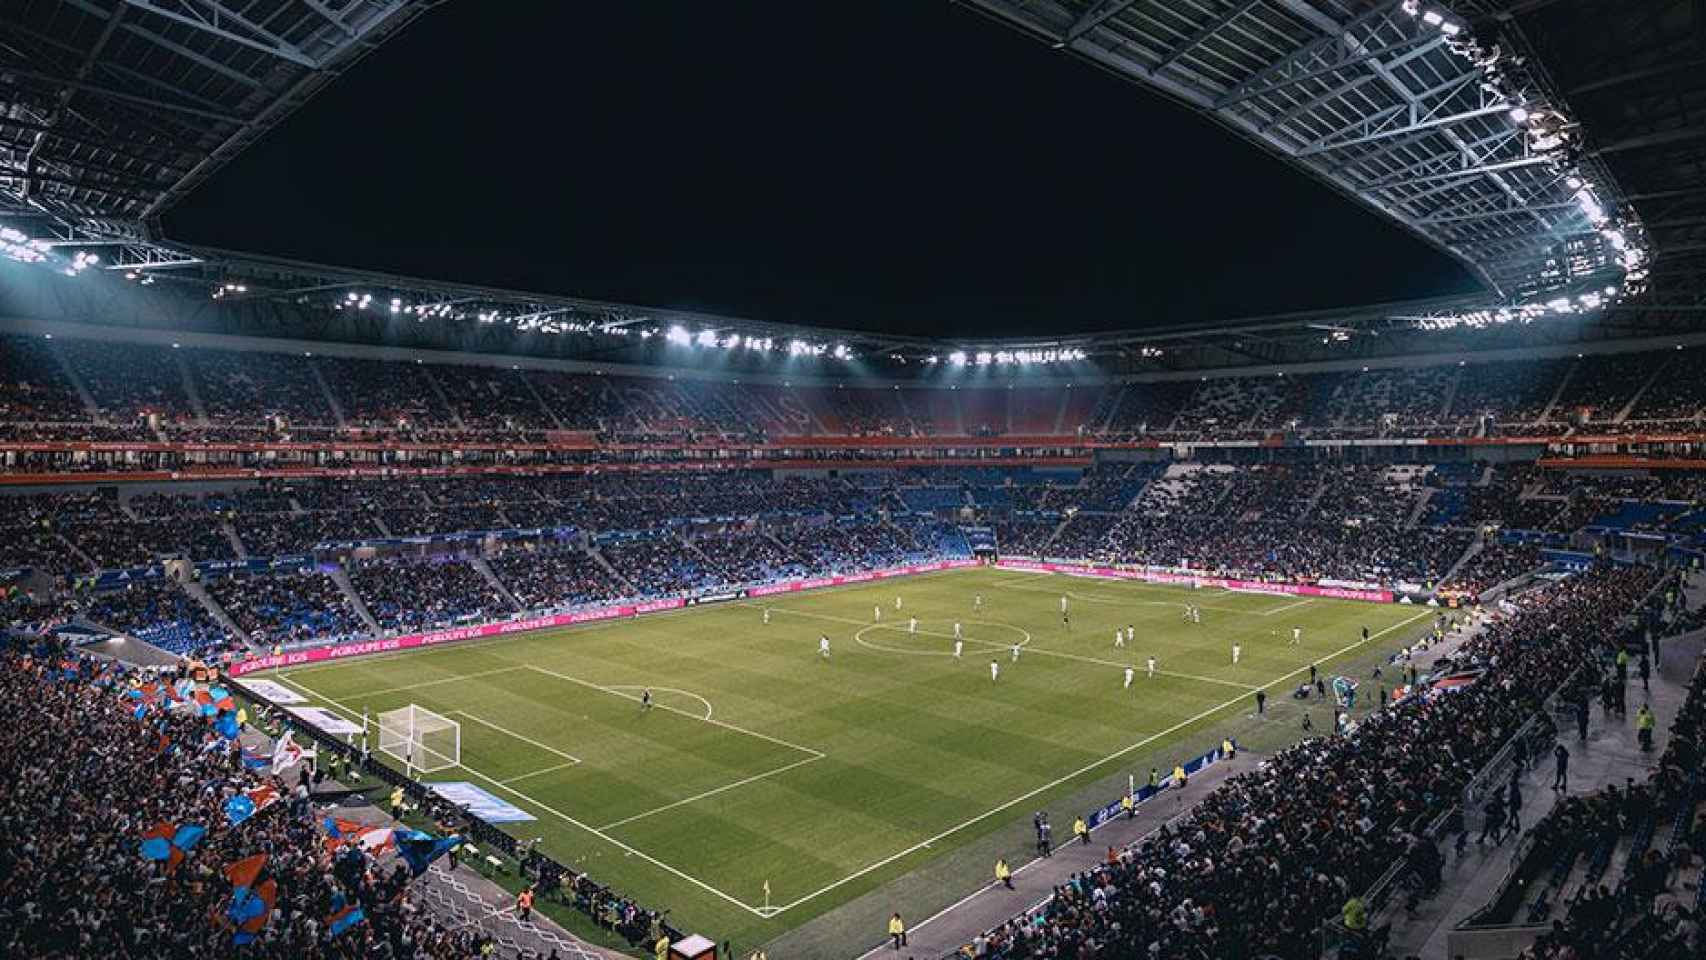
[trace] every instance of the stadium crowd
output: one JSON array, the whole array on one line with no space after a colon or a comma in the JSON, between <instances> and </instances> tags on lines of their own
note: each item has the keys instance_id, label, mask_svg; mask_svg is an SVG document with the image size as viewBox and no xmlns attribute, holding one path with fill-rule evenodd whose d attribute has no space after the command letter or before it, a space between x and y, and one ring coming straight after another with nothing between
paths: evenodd
<instances>
[{"instance_id":1,"label":"stadium crowd","mask_svg":"<svg viewBox=\"0 0 1706 960\"><path fill-rule=\"evenodd\" d=\"M1133 956L1164 960L1213 956L1313 957L1316 924L1369 886L1396 859L1407 856L1426 822L1443 813L1467 781L1571 672L1602 652L1608 620L1635 606L1658 581L1651 571L1605 569L1539 590L1465 644L1454 667L1488 667L1480 681L1463 690L1408 697L1370 716L1350 734L1316 737L1281 752L1256 771L1236 776L1202 799L1190 813L1096 869L1074 875L1042 906L1010 921L980 940L981 955L996 958Z\"/></svg>"},{"instance_id":2,"label":"stadium crowd","mask_svg":"<svg viewBox=\"0 0 1706 960\"><path fill-rule=\"evenodd\" d=\"M248 771L233 741L223 741L196 711L155 709L138 718L125 694L131 680L121 668L43 648L23 649L10 645L0 654L0 697L31 706L0 717L0 822L0 954L53 960L105 956L249 957L306 960L361 957L461 960L479 957L485 944L471 932L450 929L405 896L411 870L401 860L382 866L352 847L334 858L311 812L276 802L233 825L224 813L224 803L247 791L266 788L287 795L294 784ZM275 900L252 943L239 940L229 918L234 886L226 871L254 856L262 856L260 885L271 882ZM176 858L153 860L138 854L147 832L159 823L206 830ZM333 920L343 903L360 909L364 918L343 930Z\"/></svg>"},{"instance_id":3,"label":"stadium crowd","mask_svg":"<svg viewBox=\"0 0 1706 960\"><path fill-rule=\"evenodd\" d=\"M311 356L269 350L191 348L69 338L47 340L7 335L0 339L0 420L16 438L90 437L87 428L99 426L105 439L200 442L261 441L333 429L401 440L475 441L498 438L541 443L557 432L579 432L615 443L714 437L754 438L822 433L856 436L928 436L1075 433L1168 440L1255 439L1277 432L1359 439L1376 437L1599 434L1698 425L1706 408L1706 391L1691 377L1664 374L1688 370L1696 351L1656 351L1581 357L1318 372L1275 377L1240 376L1086 387L1060 392L1037 386L937 388L742 386L723 380L601 375L542 369L349 355Z\"/></svg>"}]
</instances>

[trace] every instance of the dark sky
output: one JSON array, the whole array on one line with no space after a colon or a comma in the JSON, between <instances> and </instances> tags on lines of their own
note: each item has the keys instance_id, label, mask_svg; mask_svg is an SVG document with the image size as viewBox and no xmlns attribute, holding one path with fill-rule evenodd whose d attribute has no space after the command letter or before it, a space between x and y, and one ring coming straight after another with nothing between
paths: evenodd
<instances>
[{"instance_id":1,"label":"dark sky","mask_svg":"<svg viewBox=\"0 0 1706 960\"><path fill-rule=\"evenodd\" d=\"M422 17L247 151L167 217L173 238L355 267L775 320L920 334L1017 335L1155 326L1463 291L1474 283L1453 261L1195 114L945 0L866 0L856 3L745 2L503 3L457 0Z\"/></svg>"}]
</instances>

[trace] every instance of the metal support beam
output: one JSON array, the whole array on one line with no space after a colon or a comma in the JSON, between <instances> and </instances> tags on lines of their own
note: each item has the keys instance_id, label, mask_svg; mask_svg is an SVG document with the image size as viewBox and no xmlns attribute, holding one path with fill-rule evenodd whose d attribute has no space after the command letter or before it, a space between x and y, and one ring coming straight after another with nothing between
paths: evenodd
<instances>
[{"instance_id":1,"label":"metal support beam","mask_svg":"<svg viewBox=\"0 0 1706 960\"><path fill-rule=\"evenodd\" d=\"M290 61L311 70L319 69L320 64L290 43L229 10L213 0L174 0L177 4L191 11L194 15L168 9L151 0L124 0L129 5L240 45ZM234 24L252 36L220 26L221 20Z\"/></svg>"},{"instance_id":2,"label":"metal support beam","mask_svg":"<svg viewBox=\"0 0 1706 960\"><path fill-rule=\"evenodd\" d=\"M1444 116L1406 126L1357 137L1353 139L1317 145L1298 152L1297 156L1306 157L1411 134L1420 134L1481 117L1504 113L1511 109L1506 105L1495 105Z\"/></svg>"},{"instance_id":3,"label":"metal support beam","mask_svg":"<svg viewBox=\"0 0 1706 960\"><path fill-rule=\"evenodd\" d=\"M1386 189L1395 186L1415 185L1474 177L1501 171L1545 164L1549 162L1545 157L1529 157L1521 159L1481 164L1470 167L1431 175L1411 177L1405 176L1390 178L1367 185L1365 189L1374 190Z\"/></svg>"},{"instance_id":4,"label":"metal support beam","mask_svg":"<svg viewBox=\"0 0 1706 960\"><path fill-rule=\"evenodd\" d=\"M1263 0L1245 0L1245 2L1230 10L1218 18L1205 24L1190 36L1180 45L1167 53L1155 67L1153 72L1159 73L1221 31L1261 2Z\"/></svg>"},{"instance_id":5,"label":"metal support beam","mask_svg":"<svg viewBox=\"0 0 1706 960\"><path fill-rule=\"evenodd\" d=\"M1075 21L1061 40L1058 46L1070 46L1087 33L1133 4L1136 0L1105 0L1102 3L1088 11Z\"/></svg>"}]
</instances>

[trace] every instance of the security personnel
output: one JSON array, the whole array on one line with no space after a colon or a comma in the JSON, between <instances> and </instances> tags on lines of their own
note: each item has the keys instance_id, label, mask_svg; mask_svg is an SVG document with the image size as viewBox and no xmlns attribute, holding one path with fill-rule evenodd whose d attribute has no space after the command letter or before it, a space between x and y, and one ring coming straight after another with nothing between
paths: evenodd
<instances>
[{"instance_id":1,"label":"security personnel","mask_svg":"<svg viewBox=\"0 0 1706 960\"><path fill-rule=\"evenodd\" d=\"M1089 844L1090 840L1090 831L1085 821L1082 816L1078 816L1073 823L1073 829L1075 837L1083 844Z\"/></svg>"},{"instance_id":2,"label":"security personnel","mask_svg":"<svg viewBox=\"0 0 1706 960\"><path fill-rule=\"evenodd\" d=\"M390 795L390 800L391 814L394 819L401 820L403 812L404 794L403 788L399 785L394 788Z\"/></svg>"},{"instance_id":3,"label":"security personnel","mask_svg":"<svg viewBox=\"0 0 1706 960\"><path fill-rule=\"evenodd\" d=\"M891 938L893 949L898 950L907 943L906 928L900 914L896 912L891 915L888 925L888 931Z\"/></svg>"},{"instance_id":4,"label":"security personnel","mask_svg":"<svg viewBox=\"0 0 1706 960\"><path fill-rule=\"evenodd\" d=\"M1157 768L1152 767L1148 779L1148 787L1152 792L1159 789L1160 784Z\"/></svg>"},{"instance_id":5,"label":"security personnel","mask_svg":"<svg viewBox=\"0 0 1706 960\"><path fill-rule=\"evenodd\" d=\"M1004 858L998 858L995 864L994 870L996 882L1004 886L1010 890L1014 889L1011 878L1012 873Z\"/></svg>"},{"instance_id":6,"label":"security personnel","mask_svg":"<svg viewBox=\"0 0 1706 960\"><path fill-rule=\"evenodd\" d=\"M1233 759L1236 755L1236 748L1234 743L1228 738L1224 738L1222 745L1222 752L1225 759Z\"/></svg>"},{"instance_id":7,"label":"security personnel","mask_svg":"<svg viewBox=\"0 0 1706 960\"><path fill-rule=\"evenodd\" d=\"M1188 783L1188 779L1184 766L1176 764L1173 773L1173 780L1176 787L1181 788L1185 787Z\"/></svg>"},{"instance_id":8,"label":"security personnel","mask_svg":"<svg viewBox=\"0 0 1706 960\"><path fill-rule=\"evenodd\" d=\"M1135 812L1135 803L1132 795L1129 791L1121 797L1121 808L1128 820L1133 819Z\"/></svg>"}]
</instances>

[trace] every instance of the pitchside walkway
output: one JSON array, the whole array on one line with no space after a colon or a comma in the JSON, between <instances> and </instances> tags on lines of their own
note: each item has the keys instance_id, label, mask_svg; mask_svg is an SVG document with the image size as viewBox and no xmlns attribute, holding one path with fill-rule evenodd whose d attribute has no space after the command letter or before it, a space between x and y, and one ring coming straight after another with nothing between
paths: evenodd
<instances>
[{"instance_id":1,"label":"pitchside walkway","mask_svg":"<svg viewBox=\"0 0 1706 960\"><path fill-rule=\"evenodd\" d=\"M1012 891L993 884L993 862L987 865L991 883L928 919L908 918L908 946L897 953L886 943L864 953L861 959L893 956L934 960L948 955L981 934L1009 920L1022 911L1048 898L1054 888L1072 876L1105 862L1108 847L1123 847L1142 839L1168 821L1190 810L1195 802L1230 777L1253 769L1260 761L1257 755L1241 751L1235 759L1219 762L1196 774L1182 791L1166 791L1138 807L1133 819L1113 818L1092 831L1092 842L1087 845L1072 841L1070 822L1055 824L1056 847L1053 856L1014 867Z\"/></svg>"}]
</instances>

